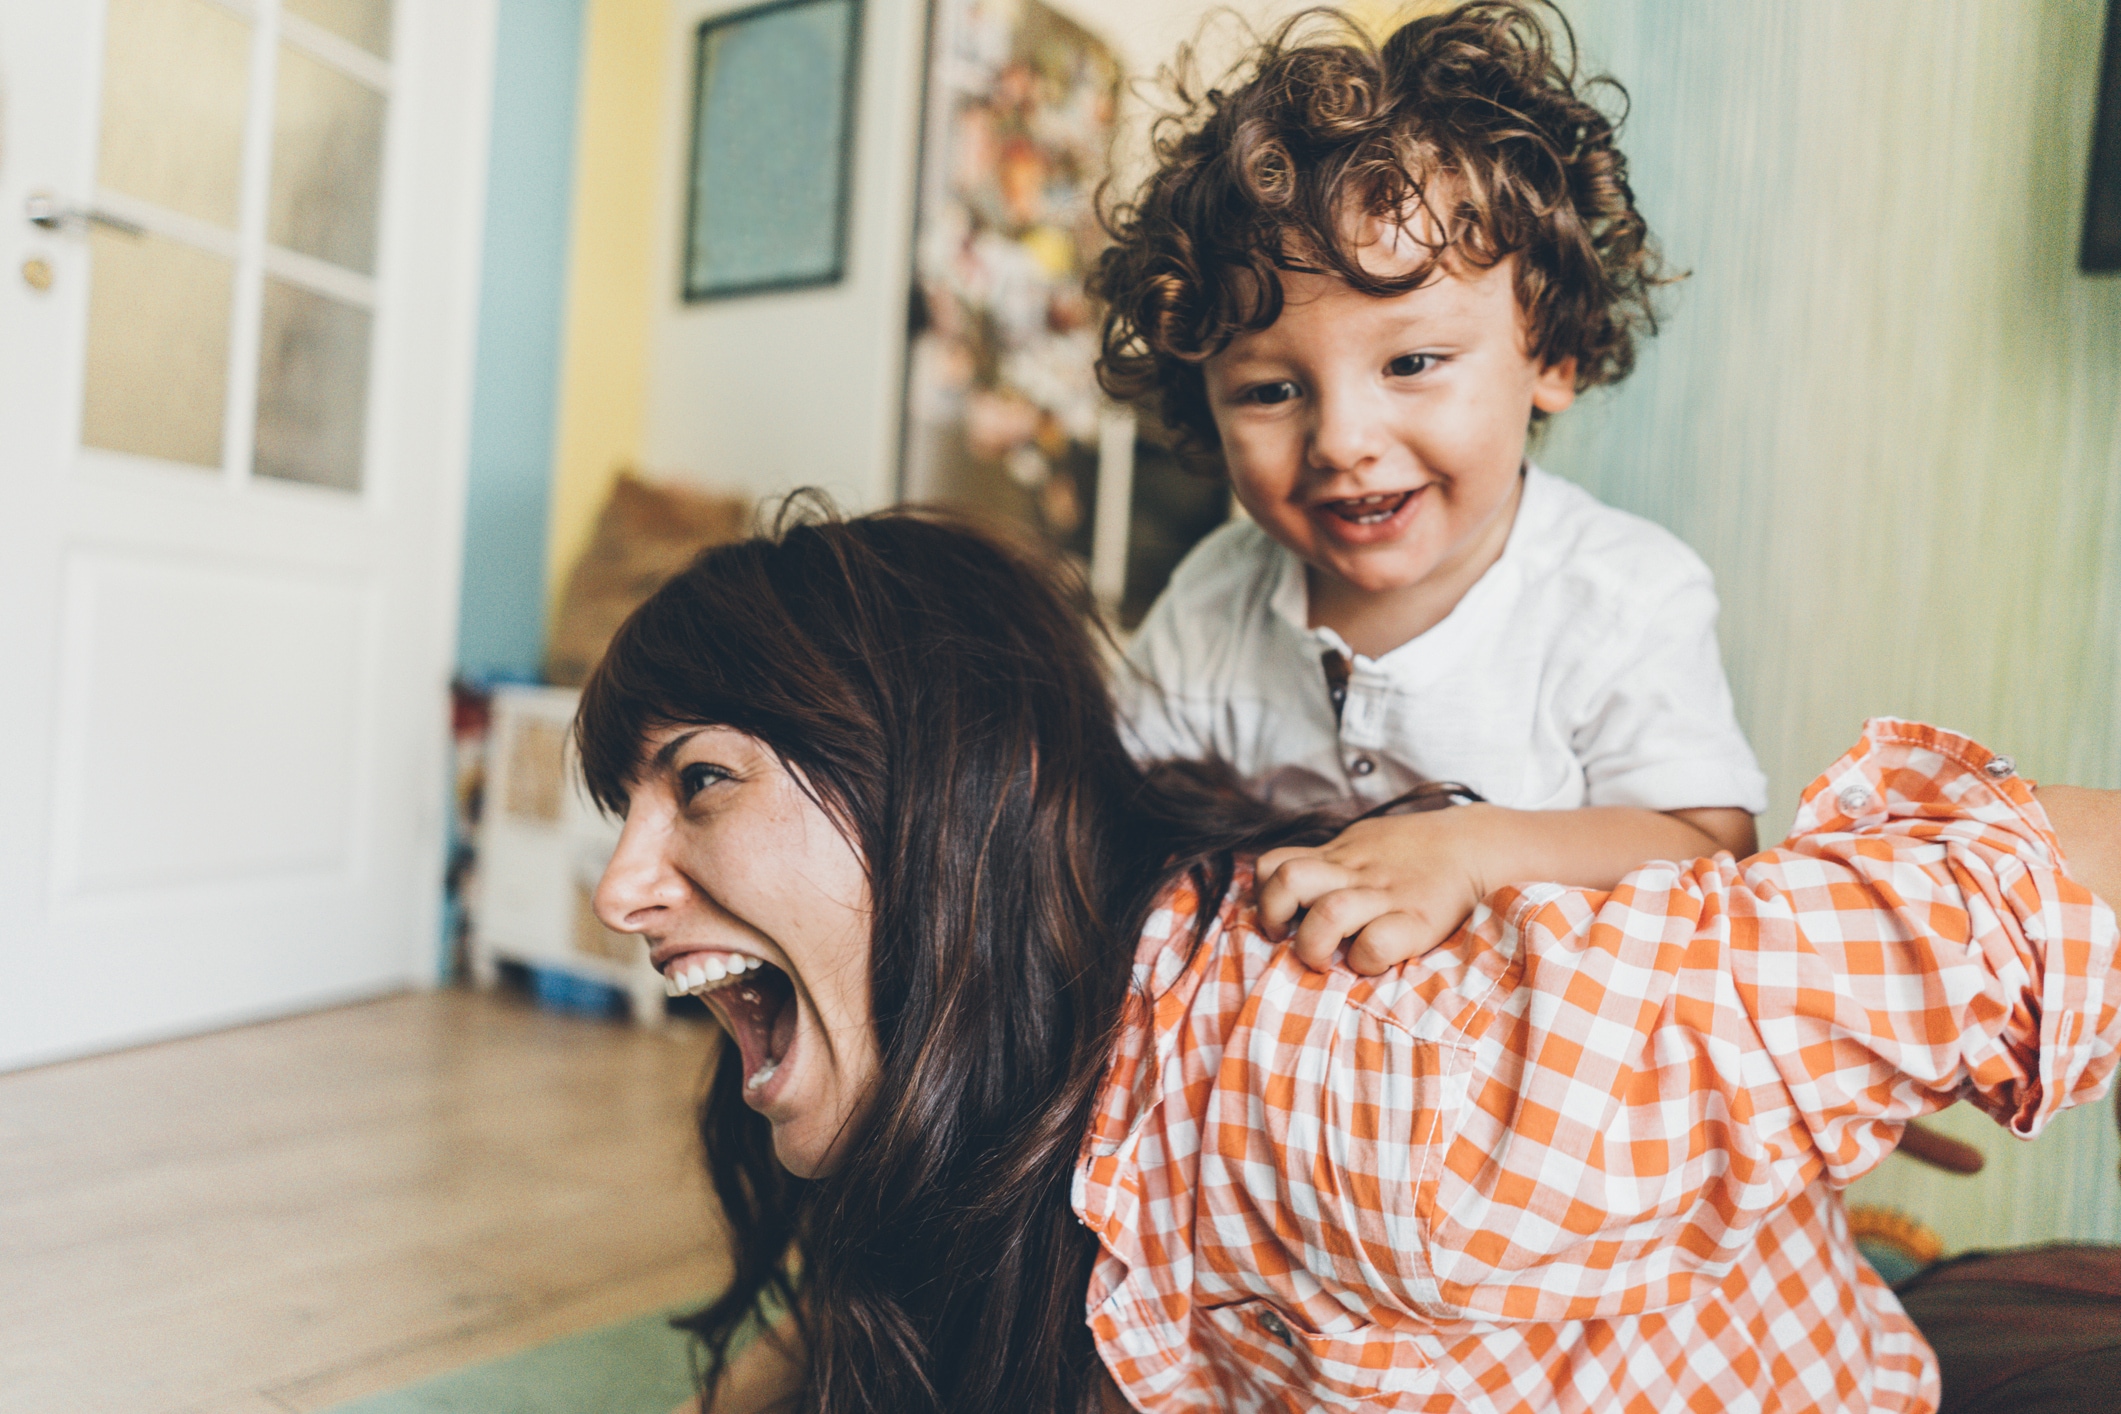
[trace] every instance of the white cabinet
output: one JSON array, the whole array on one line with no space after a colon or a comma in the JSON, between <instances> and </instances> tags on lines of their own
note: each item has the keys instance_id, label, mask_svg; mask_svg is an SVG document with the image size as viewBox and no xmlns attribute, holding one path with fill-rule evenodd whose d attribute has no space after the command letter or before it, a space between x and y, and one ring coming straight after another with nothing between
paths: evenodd
<instances>
[{"instance_id":1,"label":"white cabinet","mask_svg":"<svg viewBox=\"0 0 2121 1414\"><path fill-rule=\"evenodd\" d=\"M479 831L476 879L471 892L470 962L475 981L490 986L503 959L617 987L627 992L636 1021L656 1025L664 1016L665 988L640 939L606 930L591 911L591 896L619 835L618 822L604 817L588 797L580 777L571 728L580 693L572 688L502 686L494 690L484 806Z\"/></svg>"}]
</instances>

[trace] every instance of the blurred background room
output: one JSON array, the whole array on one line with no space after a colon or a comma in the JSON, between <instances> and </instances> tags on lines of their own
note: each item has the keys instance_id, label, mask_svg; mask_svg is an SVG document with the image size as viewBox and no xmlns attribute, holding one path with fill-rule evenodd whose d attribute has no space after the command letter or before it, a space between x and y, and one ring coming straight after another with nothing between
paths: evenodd
<instances>
[{"instance_id":1,"label":"blurred background room","mask_svg":"<svg viewBox=\"0 0 2121 1414\"><path fill-rule=\"evenodd\" d=\"M1180 469L1154 426L1099 394L1084 271L1101 246L1096 194L1143 172L1161 68L1193 38L1204 72L1292 6L1147 0L0 0L0 1341L0 1414L668 1408L687 1387L686 1350L658 1315L712 1291L724 1269L688 1126L713 1032L586 903L616 830L575 789L565 740L576 689L624 612L701 546L741 535L768 498L815 485L849 511L935 500L1009 520L1074 558L1118 626L1135 624L1186 549L1232 513L1223 485ZM2121 5L2098 0L1562 0L1586 64L1626 83L1625 147L1641 206L1683 281L1635 376L1555 419L1534 446L1541 465L1679 533L1714 569L1737 710L1773 786L1761 839L1779 839L1803 786L1876 714L1930 718L2010 752L2030 777L2121 787ZM1935 1122L1986 1160L1971 1176L1893 1158L1850 1196L1916 1256L2064 1239L2121 1243L2121 1142L2100 1106L2021 1146L1974 1113ZM1378 34L1424 8L1363 2L1348 13Z\"/></svg>"}]
</instances>

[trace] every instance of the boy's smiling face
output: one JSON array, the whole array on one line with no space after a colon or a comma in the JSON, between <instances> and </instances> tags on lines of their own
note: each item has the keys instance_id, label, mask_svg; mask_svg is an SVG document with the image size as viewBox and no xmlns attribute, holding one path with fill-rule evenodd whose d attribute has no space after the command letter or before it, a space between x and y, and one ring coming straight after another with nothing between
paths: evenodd
<instances>
[{"instance_id":1,"label":"boy's smiling face","mask_svg":"<svg viewBox=\"0 0 2121 1414\"><path fill-rule=\"evenodd\" d=\"M1360 293L1333 276L1283 271L1284 308L1273 326L1241 335L1205 365L1206 389L1235 493L1255 522L1309 565L1312 622L1334 626L1361 653L1380 654L1440 621L1501 552L1511 525L1531 412L1558 412L1574 401L1574 360L1544 366L1528 355L1510 260L1481 271L1451 260L1421 288L1385 299ZM1414 257L1408 247L1389 237L1372 246L1380 269Z\"/></svg>"}]
</instances>

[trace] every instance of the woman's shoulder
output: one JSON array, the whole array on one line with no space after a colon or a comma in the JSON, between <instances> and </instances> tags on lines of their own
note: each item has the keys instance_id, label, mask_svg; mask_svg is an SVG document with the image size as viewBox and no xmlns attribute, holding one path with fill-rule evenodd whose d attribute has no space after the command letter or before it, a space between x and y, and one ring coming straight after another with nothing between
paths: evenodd
<instances>
[{"instance_id":1,"label":"woman's shoulder","mask_svg":"<svg viewBox=\"0 0 2121 1414\"><path fill-rule=\"evenodd\" d=\"M1350 1005L1385 1016L1402 1011L1408 1000L1422 1006L1438 988L1484 990L1490 979L1473 978L1467 962L1486 947L1438 951L1374 976L1357 975L1340 964L1320 972L1299 961L1288 946L1269 937L1260 923L1254 897L1255 859L1240 855L1225 893L1212 902L1213 914L1203 926L1201 894L1194 878L1184 875L1167 884L1153 904L1136 946L1134 981L1137 992L1157 1009L1159 1027L1171 1024L1179 1010L1200 1007L1202 986L1212 984L1228 988L1212 1005L1245 1009L1253 1026L1264 1013L1315 1012L1326 1006ZM1500 922L1484 904L1475 919L1494 926L1470 929L1467 940L1487 944ZM1251 1002L1247 997L1270 978L1277 978L1273 996Z\"/></svg>"},{"instance_id":2,"label":"woman's shoulder","mask_svg":"<svg viewBox=\"0 0 2121 1414\"><path fill-rule=\"evenodd\" d=\"M1137 943L1134 976L1136 990L1159 1008L1179 990L1191 995L1216 956L1248 951L1265 943L1253 902L1254 860L1242 856L1234 862L1230 885L1220 898L1203 901L1199 879L1189 871L1168 882L1153 903ZM1203 921L1203 907L1212 910L1212 915Z\"/></svg>"}]
</instances>

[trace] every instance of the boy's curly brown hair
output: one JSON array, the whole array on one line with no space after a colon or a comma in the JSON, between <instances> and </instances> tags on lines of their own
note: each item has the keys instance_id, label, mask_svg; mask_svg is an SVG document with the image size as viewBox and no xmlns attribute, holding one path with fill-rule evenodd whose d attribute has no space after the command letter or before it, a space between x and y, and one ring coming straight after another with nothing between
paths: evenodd
<instances>
[{"instance_id":1,"label":"boy's curly brown hair","mask_svg":"<svg viewBox=\"0 0 2121 1414\"><path fill-rule=\"evenodd\" d=\"M1347 16L1330 8L1305 11L1279 26L1236 71L1245 78L1234 90L1201 89L1180 71L1168 78L1179 103L1152 130L1156 170L1132 201L1104 213L1113 244L1101 255L1090 285L1104 305L1099 381L1113 397L1154 408L1188 460L1212 463L1218 443L1201 367L1238 333L1268 328L1281 312L1280 269L1326 272L1371 295L1392 296L1422 285L1448 257L1484 268L1517 256L1514 281L1531 355L1546 365L1575 357L1578 389L1620 381L1632 370L1638 339L1657 328L1651 293L1668 280L1627 181L1625 158L1615 144L1617 122L1583 95L1606 88L1625 113L1626 91L1608 76L1579 79L1573 32L1557 8L1514 0L1474 0L1443 14L1411 20L1378 46ZM1397 221L1430 253L1413 268L1387 276L1362 265L1363 215ZM1550 12L1562 45L1542 20Z\"/></svg>"}]
</instances>

